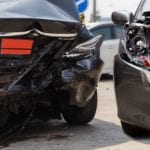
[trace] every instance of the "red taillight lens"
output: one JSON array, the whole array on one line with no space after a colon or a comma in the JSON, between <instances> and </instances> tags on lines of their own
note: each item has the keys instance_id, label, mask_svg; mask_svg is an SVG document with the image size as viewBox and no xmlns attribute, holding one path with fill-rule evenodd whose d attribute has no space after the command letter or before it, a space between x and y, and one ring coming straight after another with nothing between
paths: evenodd
<instances>
[{"instance_id":1,"label":"red taillight lens","mask_svg":"<svg viewBox=\"0 0 150 150\"><path fill-rule=\"evenodd\" d=\"M30 55L32 51L33 43L34 41L33 40L23 39L12 39L4 38L6 39L2 39L1 42L1 49L0 54L7 55Z\"/></svg>"}]
</instances>

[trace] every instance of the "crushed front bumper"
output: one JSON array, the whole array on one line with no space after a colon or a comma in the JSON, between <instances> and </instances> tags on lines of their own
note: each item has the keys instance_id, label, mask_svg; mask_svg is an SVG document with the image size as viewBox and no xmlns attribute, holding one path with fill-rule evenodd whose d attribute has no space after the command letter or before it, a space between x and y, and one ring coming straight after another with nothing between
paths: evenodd
<instances>
[{"instance_id":1,"label":"crushed front bumper","mask_svg":"<svg viewBox=\"0 0 150 150\"><path fill-rule=\"evenodd\" d=\"M114 71L115 89L116 97L118 108L118 115L121 120L132 125L147 129L150 129L150 72L147 70L141 68L129 63L121 58L118 54L115 58L114 67Z\"/></svg>"}]
</instances>

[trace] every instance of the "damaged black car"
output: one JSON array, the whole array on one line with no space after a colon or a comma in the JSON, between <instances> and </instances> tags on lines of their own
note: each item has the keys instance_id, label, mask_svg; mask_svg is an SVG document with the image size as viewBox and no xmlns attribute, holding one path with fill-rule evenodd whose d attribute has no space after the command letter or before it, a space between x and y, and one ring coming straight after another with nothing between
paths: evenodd
<instances>
[{"instance_id":1,"label":"damaged black car","mask_svg":"<svg viewBox=\"0 0 150 150\"><path fill-rule=\"evenodd\" d=\"M125 133L132 136L138 136L142 134L144 129L150 130L150 101L149 103L150 95L150 0L142 0L135 14L130 13L126 14L121 12L113 12L112 16L112 20L117 24L124 26L124 31L120 43L118 55L115 57L114 66L114 71L115 89L116 97L118 108L118 115L121 120L122 127Z\"/></svg>"},{"instance_id":2,"label":"damaged black car","mask_svg":"<svg viewBox=\"0 0 150 150\"><path fill-rule=\"evenodd\" d=\"M95 115L97 104L97 92L96 87L99 80L103 62L100 58L100 47L103 40L103 36L98 36L93 38L86 28L81 23L73 0L15 0L1 0L0 5L0 85L0 136L13 132L14 130L18 130L18 127L23 127L30 119L37 118L46 121L53 118L58 119L64 118L68 123L74 125L85 124L91 121Z\"/></svg>"}]
</instances>

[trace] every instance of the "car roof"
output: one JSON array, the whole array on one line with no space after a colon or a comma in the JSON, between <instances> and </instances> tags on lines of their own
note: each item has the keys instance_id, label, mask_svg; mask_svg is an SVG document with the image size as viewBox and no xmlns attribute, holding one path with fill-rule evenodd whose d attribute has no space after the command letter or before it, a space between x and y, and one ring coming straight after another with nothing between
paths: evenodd
<instances>
[{"instance_id":1,"label":"car roof","mask_svg":"<svg viewBox=\"0 0 150 150\"><path fill-rule=\"evenodd\" d=\"M108 26L118 26L111 22L89 22L91 23L87 23L86 26L89 30L93 29L94 28Z\"/></svg>"}]
</instances>

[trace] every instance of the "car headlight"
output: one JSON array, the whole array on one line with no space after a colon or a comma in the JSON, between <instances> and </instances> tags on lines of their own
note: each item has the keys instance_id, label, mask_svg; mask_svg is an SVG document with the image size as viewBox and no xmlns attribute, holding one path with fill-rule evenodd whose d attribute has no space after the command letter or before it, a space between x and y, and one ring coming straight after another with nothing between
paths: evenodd
<instances>
[{"instance_id":1,"label":"car headlight","mask_svg":"<svg viewBox=\"0 0 150 150\"><path fill-rule=\"evenodd\" d=\"M98 48L98 51L102 42L102 36L98 36L94 38L93 38L90 40L84 43L78 45L74 48L70 50L67 50L62 56L62 58L71 59L84 59L88 58L92 56L96 53L96 49Z\"/></svg>"},{"instance_id":2,"label":"car headlight","mask_svg":"<svg viewBox=\"0 0 150 150\"><path fill-rule=\"evenodd\" d=\"M131 25L126 27L125 34L126 35L124 40L125 40L126 53L131 62L132 62L137 65L144 68L149 69L150 69L150 52L149 37L148 35L149 33L146 25L135 23L137 24L131 24Z\"/></svg>"}]
</instances>

